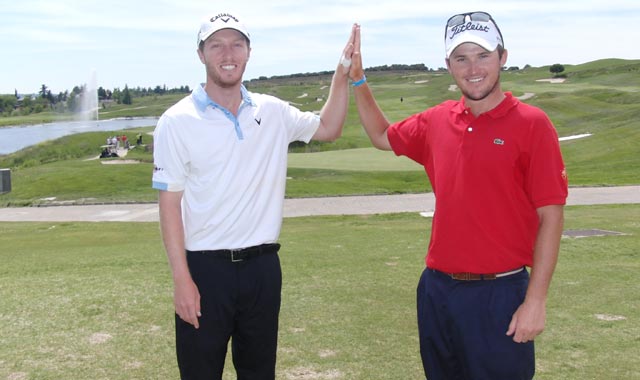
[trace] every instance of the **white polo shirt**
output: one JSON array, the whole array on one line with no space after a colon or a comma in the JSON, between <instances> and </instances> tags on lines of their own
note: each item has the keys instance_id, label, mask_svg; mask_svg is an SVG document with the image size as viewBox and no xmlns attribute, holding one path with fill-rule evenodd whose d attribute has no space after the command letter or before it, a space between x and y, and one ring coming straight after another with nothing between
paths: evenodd
<instances>
[{"instance_id":1,"label":"white polo shirt","mask_svg":"<svg viewBox=\"0 0 640 380\"><path fill-rule=\"evenodd\" d=\"M288 144L294 141L309 142L321 123L319 117L311 112L303 112L272 96L248 92L242 85L242 101L237 118L230 112L210 99L201 85L194 89L192 93L167 110L161 117L154 132L154 159L153 188L166 191L183 191L182 208L186 250L234 249L276 242L281 228L286 178Z\"/></svg>"}]
</instances>

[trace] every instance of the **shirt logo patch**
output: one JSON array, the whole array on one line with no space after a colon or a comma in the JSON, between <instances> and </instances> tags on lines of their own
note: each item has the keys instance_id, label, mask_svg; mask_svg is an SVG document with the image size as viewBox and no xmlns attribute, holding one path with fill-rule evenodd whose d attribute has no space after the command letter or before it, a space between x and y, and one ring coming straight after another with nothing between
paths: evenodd
<instances>
[{"instance_id":1,"label":"shirt logo patch","mask_svg":"<svg viewBox=\"0 0 640 380\"><path fill-rule=\"evenodd\" d=\"M497 145L504 145L505 141L499 138L495 138L497 139L494 139L493 143Z\"/></svg>"},{"instance_id":2,"label":"shirt logo patch","mask_svg":"<svg viewBox=\"0 0 640 380\"><path fill-rule=\"evenodd\" d=\"M261 118L258 119L257 117L256 119L254 119L259 126L261 123Z\"/></svg>"}]
</instances>

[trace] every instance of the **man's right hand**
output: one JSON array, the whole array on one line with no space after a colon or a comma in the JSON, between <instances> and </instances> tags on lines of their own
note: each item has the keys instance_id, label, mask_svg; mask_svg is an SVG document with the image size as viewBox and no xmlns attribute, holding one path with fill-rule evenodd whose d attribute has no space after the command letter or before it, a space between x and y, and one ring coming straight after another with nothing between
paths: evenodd
<instances>
[{"instance_id":1,"label":"man's right hand","mask_svg":"<svg viewBox=\"0 0 640 380\"><path fill-rule=\"evenodd\" d=\"M200 301L200 294L198 288L191 278L180 280L174 281L174 303L176 312L181 319L188 323L192 324L197 330L199 327L199 322L198 318L201 316Z\"/></svg>"},{"instance_id":2,"label":"man's right hand","mask_svg":"<svg viewBox=\"0 0 640 380\"><path fill-rule=\"evenodd\" d=\"M351 57L351 63L349 73L350 78L353 82L361 80L364 76L364 72L361 54L361 44L360 25L356 23L353 26L353 51Z\"/></svg>"}]
</instances>

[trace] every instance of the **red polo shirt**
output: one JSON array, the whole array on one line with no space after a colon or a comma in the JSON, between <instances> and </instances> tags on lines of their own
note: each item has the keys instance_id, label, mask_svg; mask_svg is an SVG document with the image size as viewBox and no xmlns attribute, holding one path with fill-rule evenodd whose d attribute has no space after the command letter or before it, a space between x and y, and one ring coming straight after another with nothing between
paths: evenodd
<instances>
[{"instance_id":1,"label":"red polo shirt","mask_svg":"<svg viewBox=\"0 0 640 380\"><path fill-rule=\"evenodd\" d=\"M548 205L564 205L568 192L567 178L556 131L546 114L538 108L522 103L507 92L506 97L495 109L475 117L464 104L464 97L459 101L447 101L390 126L388 130L389 141L396 155L404 155L423 165L436 195L436 207L426 263L429 268L447 272L493 273L508 271L525 265L532 266L533 250L539 223L536 208Z\"/></svg>"}]
</instances>

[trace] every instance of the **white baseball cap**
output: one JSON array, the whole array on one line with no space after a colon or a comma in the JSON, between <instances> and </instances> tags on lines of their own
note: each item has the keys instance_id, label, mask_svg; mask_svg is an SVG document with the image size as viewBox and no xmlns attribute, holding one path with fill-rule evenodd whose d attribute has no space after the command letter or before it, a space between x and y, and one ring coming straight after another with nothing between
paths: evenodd
<instances>
[{"instance_id":1,"label":"white baseball cap","mask_svg":"<svg viewBox=\"0 0 640 380\"><path fill-rule=\"evenodd\" d=\"M448 20L445 32L445 40L446 58L448 59L450 55L459 45L469 42L474 43L489 51L494 51L499 45L504 47L502 35L497 25L491 16L485 12L469 12L471 13L458 14L453 16Z\"/></svg>"},{"instance_id":2,"label":"white baseball cap","mask_svg":"<svg viewBox=\"0 0 640 380\"><path fill-rule=\"evenodd\" d=\"M229 13L220 13L209 17L202 21L198 34L197 43L198 46L215 32L224 29L233 29L241 33L246 37L249 42L250 36L248 31L244 24L240 22L237 17Z\"/></svg>"}]
</instances>

